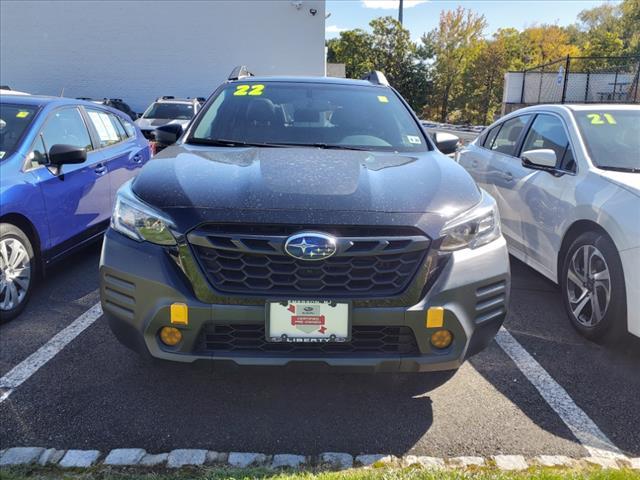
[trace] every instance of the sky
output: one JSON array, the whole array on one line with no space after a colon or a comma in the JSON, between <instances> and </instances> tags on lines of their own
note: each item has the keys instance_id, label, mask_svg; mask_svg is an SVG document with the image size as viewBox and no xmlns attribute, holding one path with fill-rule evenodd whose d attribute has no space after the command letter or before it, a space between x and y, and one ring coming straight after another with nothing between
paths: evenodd
<instances>
[{"instance_id":1,"label":"sky","mask_svg":"<svg viewBox=\"0 0 640 480\"><path fill-rule=\"evenodd\" d=\"M568 25L576 22L578 13L611 0L461 0L457 1L441 0L404 0L404 26L410 30L413 40L418 40L422 34L437 27L440 11L454 9L461 5L485 16L488 26L485 34L490 35L500 28L513 27L520 29L537 24L545 23L550 24ZM370 20L382 16L390 15L398 18L398 0L326 0L326 12L331 14L326 20L326 38L338 37L341 30L359 28L367 30Z\"/></svg>"}]
</instances>

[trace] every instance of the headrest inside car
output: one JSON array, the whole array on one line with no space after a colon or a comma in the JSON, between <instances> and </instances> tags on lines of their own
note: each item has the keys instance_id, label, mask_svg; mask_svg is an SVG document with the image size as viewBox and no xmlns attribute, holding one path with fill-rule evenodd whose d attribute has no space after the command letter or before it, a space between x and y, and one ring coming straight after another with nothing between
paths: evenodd
<instances>
[{"instance_id":1,"label":"headrest inside car","mask_svg":"<svg viewBox=\"0 0 640 480\"><path fill-rule=\"evenodd\" d=\"M275 122L276 115L274 103L267 99L253 99L248 107L246 116L249 122L263 124L270 124Z\"/></svg>"}]
</instances>

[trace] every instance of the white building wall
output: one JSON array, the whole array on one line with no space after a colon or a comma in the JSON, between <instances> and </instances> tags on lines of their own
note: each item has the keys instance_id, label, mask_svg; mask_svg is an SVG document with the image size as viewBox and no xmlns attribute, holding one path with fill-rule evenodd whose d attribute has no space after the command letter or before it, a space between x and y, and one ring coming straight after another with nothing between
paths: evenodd
<instances>
[{"instance_id":1,"label":"white building wall","mask_svg":"<svg viewBox=\"0 0 640 480\"><path fill-rule=\"evenodd\" d=\"M234 66L244 63L255 75L325 75L325 0L308 0L297 2L285 0L247 0L151 1L129 0L88 1L78 0L36 1L1 0L0 5L0 84L31 93L59 95L63 89L67 97L122 98L138 112L160 95L207 97L228 75Z\"/></svg>"}]
</instances>

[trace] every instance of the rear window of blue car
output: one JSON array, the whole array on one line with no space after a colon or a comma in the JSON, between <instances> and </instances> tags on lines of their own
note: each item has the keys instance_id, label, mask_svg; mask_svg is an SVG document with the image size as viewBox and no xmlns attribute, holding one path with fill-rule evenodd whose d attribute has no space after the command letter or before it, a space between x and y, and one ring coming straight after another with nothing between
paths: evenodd
<instances>
[{"instance_id":1,"label":"rear window of blue car","mask_svg":"<svg viewBox=\"0 0 640 480\"><path fill-rule=\"evenodd\" d=\"M21 139L30 126L37 111L37 107L17 104L0 103L0 160L7 157L15 151L19 145Z\"/></svg>"}]
</instances>

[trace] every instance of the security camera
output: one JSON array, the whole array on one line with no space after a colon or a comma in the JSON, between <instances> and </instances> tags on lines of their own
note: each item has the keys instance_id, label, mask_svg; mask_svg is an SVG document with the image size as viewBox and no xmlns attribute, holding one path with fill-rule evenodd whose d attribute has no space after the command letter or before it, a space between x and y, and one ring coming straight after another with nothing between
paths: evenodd
<instances>
[{"instance_id":1,"label":"security camera","mask_svg":"<svg viewBox=\"0 0 640 480\"><path fill-rule=\"evenodd\" d=\"M313 16L315 16L317 13L317 9L313 8L312 7L309 11L309 13Z\"/></svg>"}]
</instances>

